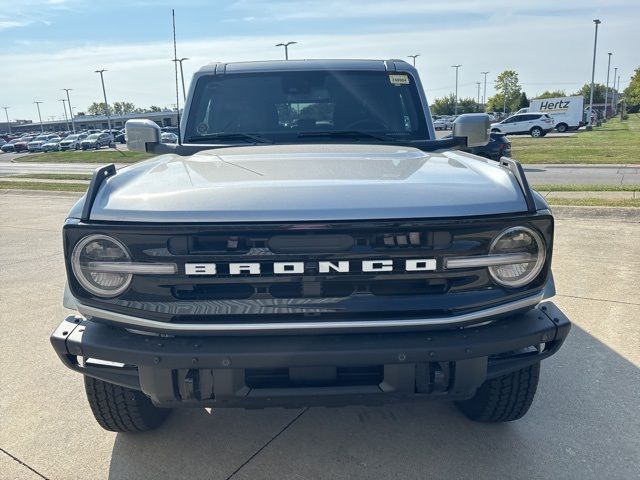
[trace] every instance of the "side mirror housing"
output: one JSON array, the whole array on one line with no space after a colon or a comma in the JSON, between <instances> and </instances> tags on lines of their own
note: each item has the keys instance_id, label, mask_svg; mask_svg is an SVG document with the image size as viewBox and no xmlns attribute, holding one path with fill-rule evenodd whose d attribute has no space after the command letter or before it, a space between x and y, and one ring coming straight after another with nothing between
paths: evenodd
<instances>
[{"instance_id":1,"label":"side mirror housing","mask_svg":"<svg viewBox=\"0 0 640 480\"><path fill-rule=\"evenodd\" d=\"M128 150L139 152L152 152L156 146L161 143L161 129L156 123L150 120L142 119L136 119L132 120L128 120L125 125Z\"/></svg>"},{"instance_id":2,"label":"side mirror housing","mask_svg":"<svg viewBox=\"0 0 640 480\"><path fill-rule=\"evenodd\" d=\"M490 118L487 114L481 113L462 114L454 121L452 135L455 138L465 139L467 147L474 147L483 146L489 143L491 123Z\"/></svg>"}]
</instances>

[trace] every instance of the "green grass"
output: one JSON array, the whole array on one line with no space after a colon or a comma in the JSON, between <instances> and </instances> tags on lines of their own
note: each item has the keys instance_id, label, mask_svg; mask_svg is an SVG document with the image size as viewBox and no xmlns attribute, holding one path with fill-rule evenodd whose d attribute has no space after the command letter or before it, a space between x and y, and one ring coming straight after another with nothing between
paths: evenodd
<instances>
[{"instance_id":1,"label":"green grass","mask_svg":"<svg viewBox=\"0 0 640 480\"><path fill-rule=\"evenodd\" d=\"M629 192L640 191L640 184L611 185L607 184L541 184L539 185L533 185L534 189L540 192L592 192L599 191L613 192L624 191Z\"/></svg>"},{"instance_id":2,"label":"green grass","mask_svg":"<svg viewBox=\"0 0 640 480\"><path fill-rule=\"evenodd\" d=\"M31 174L16 175L9 177L12 178L38 179L55 180L91 180L92 176L91 174L42 174L35 173Z\"/></svg>"},{"instance_id":3,"label":"green grass","mask_svg":"<svg viewBox=\"0 0 640 480\"><path fill-rule=\"evenodd\" d=\"M640 207L640 199L610 199L588 198L547 198L546 200L550 205L565 206L590 206L623 207Z\"/></svg>"},{"instance_id":4,"label":"green grass","mask_svg":"<svg viewBox=\"0 0 640 480\"><path fill-rule=\"evenodd\" d=\"M30 190L53 191L84 192L88 189L86 184L68 183L31 182L26 180L21 182L4 182L0 180L0 190Z\"/></svg>"},{"instance_id":5,"label":"green grass","mask_svg":"<svg viewBox=\"0 0 640 480\"><path fill-rule=\"evenodd\" d=\"M581 131L572 136L535 138L514 136L510 137L512 144L512 157L524 164L640 164L640 114L630 114L628 120L611 119L600 127L596 127L591 131Z\"/></svg>"},{"instance_id":6,"label":"green grass","mask_svg":"<svg viewBox=\"0 0 640 480\"><path fill-rule=\"evenodd\" d=\"M44 154L27 155L16 158L14 162L36 163L40 162L45 163L95 163L99 164L116 163L133 163L153 157L153 154L107 149L108 150L88 151L82 151L78 152L74 151L53 152Z\"/></svg>"}]
</instances>

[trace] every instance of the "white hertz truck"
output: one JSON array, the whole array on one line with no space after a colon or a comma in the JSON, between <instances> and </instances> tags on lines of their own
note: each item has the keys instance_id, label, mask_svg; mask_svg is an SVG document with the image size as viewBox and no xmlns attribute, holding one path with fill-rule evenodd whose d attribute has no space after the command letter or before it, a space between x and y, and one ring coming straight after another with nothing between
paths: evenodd
<instances>
[{"instance_id":1,"label":"white hertz truck","mask_svg":"<svg viewBox=\"0 0 640 480\"><path fill-rule=\"evenodd\" d=\"M581 96L571 96L569 97L560 97L552 98L534 99L530 102L529 111L540 112L549 114L554 120L557 131L562 133L571 130L577 129L585 124L584 113L584 98Z\"/></svg>"}]
</instances>

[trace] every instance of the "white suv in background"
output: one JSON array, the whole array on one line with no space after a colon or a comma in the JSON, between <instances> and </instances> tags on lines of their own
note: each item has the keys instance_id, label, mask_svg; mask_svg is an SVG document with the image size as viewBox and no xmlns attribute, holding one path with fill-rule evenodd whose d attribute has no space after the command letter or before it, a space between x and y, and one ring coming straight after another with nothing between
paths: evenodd
<instances>
[{"instance_id":1,"label":"white suv in background","mask_svg":"<svg viewBox=\"0 0 640 480\"><path fill-rule=\"evenodd\" d=\"M506 134L523 134L528 133L533 137L541 137L554 128L554 121L550 115L540 112L528 112L514 115L498 123L491 124L491 132L496 132Z\"/></svg>"}]
</instances>

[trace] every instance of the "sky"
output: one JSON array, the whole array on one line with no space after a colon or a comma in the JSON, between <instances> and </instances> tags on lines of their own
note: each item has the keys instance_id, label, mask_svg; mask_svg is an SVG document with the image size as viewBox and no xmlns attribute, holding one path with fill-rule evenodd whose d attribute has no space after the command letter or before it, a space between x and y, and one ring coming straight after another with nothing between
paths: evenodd
<instances>
[{"instance_id":1,"label":"sky","mask_svg":"<svg viewBox=\"0 0 640 480\"><path fill-rule=\"evenodd\" d=\"M477 97L477 82L483 82L482 71L488 71L487 96L491 96L496 75L506 69L515 69L529 97L550 89L563 89L571 94L591 78L595 18L600 18L595 82L606 83L608 51L613 53L611 71L618 66L623 89L635 69L640 67L640 27L640 0L438 0L348 0L225 0L108 0L0 0L0 106L9 106L9 119L37 119L36 101L40 101L43 120L62 117L63 88L72 88L71 101L75 111L83 111L93 102L102 100L100 77L93 71L103 67L108 101L129 101L141 107L175 105L171 10L175 8L179 57L190 57L184 64L186 83L197 69L210 62L280 59L285 53L274 44L287 41L299 42L290 47L290 58L396 58L410 60L407 55L420 54L416 64L430 102L455 90L455 71L450 65L459 64L459 97Z\"/></svg>"}]
</instances>

